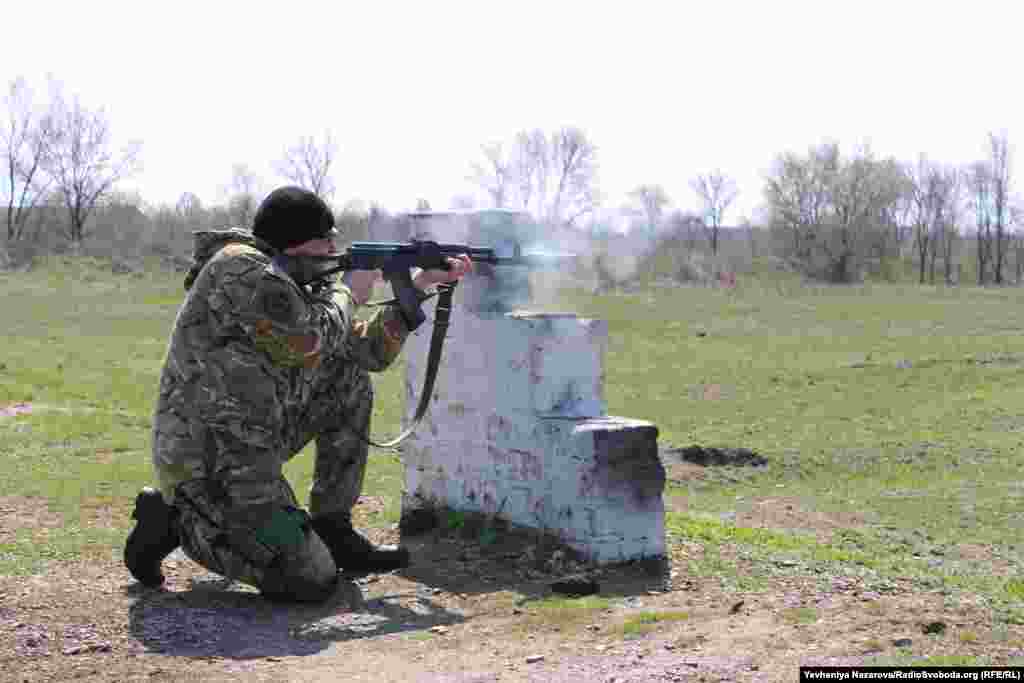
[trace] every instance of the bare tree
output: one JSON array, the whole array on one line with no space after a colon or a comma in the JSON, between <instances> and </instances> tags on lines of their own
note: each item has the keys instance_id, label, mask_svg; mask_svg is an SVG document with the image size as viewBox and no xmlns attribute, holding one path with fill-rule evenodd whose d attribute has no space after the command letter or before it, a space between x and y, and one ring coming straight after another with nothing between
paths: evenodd
<instances>
[{"instance_id":1,"label":"bare tree","mask_svg":"<svg viewBox=\"0 0 1024 683\"><path fill-rule=\"evenodd\" d=\"M909 201L911 223L913 227L914 243L918 261L919 283L924 284L927 270L930 282L934 283L936 258L939 252L945 245L944 236L947 226L952 191L957 172L945 169L922 154L916 165L909 165L905 168L907 196Z\"/></svg>"},{"instance_id":2,"label":"bare tree","mask_svg":"<svg viewBox=\"0 0 1024 683\"><path fill-rule=\"evenodd\" d=\"M581 129L570 127L557 130L551 137L551 158L554 175L552 182L554 189L554 196L548 205L547 220L555 225L573 226L582 218L593 211L598 202L598 197L595 185L597 168L596 159L596 148Z\"/></svg>"},{"instance_id":3,"label":"bare tree","mask_svg":"<svg viewBox=\"0 0 1024 683\"><path fill-rule=\"evenodd\" d=\"M953 284L952 268L953 264L953 248L959 237L963 208L964 179L961 171L954 167L948 167L946 171L946 188L948 194L942 236L942 245L944 268L944 282L948 285Z\"/></svg>"},{"instance_id":4,"label":"bare tree","mask_svg":"<svg viewBox=\"0 0 1024 683\"><path fill-rule=\"evenodd\" d=\"M486 144L482 149L484 160L474 162L469 179L486 192L495 207L518 207L531 213L536 219L554 226L576 226L598 206L599 200L596 184L596 148L581 129L568 127L546 134L541 130L522 131L514 136L508 152L502 143Z\"/></svg>"},{"instance_id":5,"label":"bare tree","mask_svg":"<svg viewBox=\"0 0 1024 683\"><path fill-rule=\"evenodd\" d=\"M487 194L493 207L500 208L507 207L512 179L512 170L506 157L501 143L490 143L482 146L483 161L473 162L472 167L472 173L470 180L483 189Z\"/></svg>"},{"instance_id":6,"label":"bare tree","mask_svg":"<svg viewBox=\"0 0 1024 683\"><path fill-rule=\"evenodd\" d=\"M1024 229L1024 205L1019 200L1010 206L1010 222L1013 227L1012 238L1014 246L1016 274L1016 285L1024 284Z\"/></svg>"},{"instance_id":7,"label":"bare tree","mask_svg":"<svg viewBox=\"0 0 1024 683\"><path fill-rule=\"evenodd\" d=\"M39 112L34 104L31 91L26 81L20 77L10 82L5 100L7 116L0 131L0 142L7 188L6 233L8 242L21 239L29 217L46 193L52 181L45 174L45 155L52 132L53 119L48 112Z\"/></svg>"},{"instance_id":8,"label":"bare tree","mask_svg":"<svg viewBox=\"0 0 1024 683\"><path fill-rule=\"evenodd\" d=\"M670 202L667 194L662 186L655 184L642 184L632 191L628 195L636 204L640 214L644 219L646 229L650 238L655 236L662 221L664 211Z\"/></svg>"},{"instance_id":9,"label":"bare tree","mask_svg":"<svg viewBox=\"0 0 1024 683\"><path fill-rule=\"evenodd\" d=\"M897 275L889 268L890 260L900 261L904 244L908 236L913 234L912 220L914 213L914 205L909 187L909 180L904 179L903 190L893 203L880 206L877 225L869 232L867 243L871 255L877 260L879 271L885 278L892 279ZM935 253L933 248L930 253Z\"/></svg>"},{"instance_id":10,"label":"bare tree","mask_svg":"<svg viewBox=\"0 0 1024 683\"><path fill-rule=\"evenodd\" d=\"M720 230L723 224L724 215L738 194L738 189L734 180L717 169L709 173L696 175L690 182L691 187L697 195L703 207L704 224L712 250L712 254L717 254Z\"/></svg>"},{"instance_id":11,"label":"bare tree","mask_svg":"<svg viewBox=\"0 0 1024 683\"><path fill-rule=\"evenodd\" d=\"M826 143L810 149L806 157L791 153L780 154L775 160L773 170L766 179L765 194L770 228L787 232L789 255L799 263L810 264L813 252L819 233L823 228L828 208L830 189L839 166L839 148L835 143Z\"/></svg>"},{"instance_id":12,"label":"bare tree","mask_svg":"<svg viewBox=\"0 0 1024 683\"><path fill-rule=\"evenodd\" d=\"M1010 203L1012 179L1012 169L1010 149L1007 136L1005 132L998 135L991 132L988 137L988 157L970 165L966 172L966 182L970 196L969 205L974 214L976 229L975 233L978 264L978 284L984 284L990 280L996 284L1002 284L1004 280L1003 274L1009 237L1009 224L1013 221Z\"/></svg>"},{"instance_id":13,"label":"bare tree","mask_svg":"<svg viewBox=\"0 0 1024 683\"><path fill-rule=\"evenodd\" d=\"M322 140L318 142L311 136L302 136L296 144L286 150L282 159L274 163L275 172L297 185L310 191L327 201L332 198L336 190L334 182L330 175L331 168L338 155L338 147L330 131L326 131Z\"/></svg>"},{"instance_id":14,"label":"bare tree","mask_svg":"<svg viewBox=\"0 0 1024 683\"><path fill-rule=\"evenodd\" d=\"M521 131L515 136L514 157L510 164L514 173L519 205L526 211L533 210L540 218L546 215L547 196L552 168L551 148L545 133L538 128L531 131Z\"/></svg>"},{"instance_id":15,"label":"bare tree","mask_svg":"<svg viewBox=\"0 0 1024 683\"><path fill-rule=\"evenodd\" d=\"M936 280L936 266L937 258L941 254L945 262L944 282L950 284L951 270L949 262L953 241L958 229L957 222L959 217L960 187L960 179L958 169L950 166L937 166L934 172L935 178L932 182L934 189L935 200L932 224L932 244L929 256L929 283L934 284Z\"/></svg>"},{"instance_id":16,"label":"bare tree","mask_svg":"<svg viewBox=\"0 0 1024 683\"><path fill-rule=\"evenodd\" d=\"M988 163L984 161L979 161L971 164L966 171L966 181L970 197L969 205L974 213L976 230L976 251L978 263L978 285L986 284L989 267L992 259L991 177L991 170Z\"/></svg>"},{"instance_id":17,"label":"bare tree","mask_svg":"<svg viewBox=\"0 0 1024 683\"><path fill-rule=\"evenodd\" d=\"M836 143L827 143L811 149L806 157L789 154L780 156L766 182L765 194L772 228L788 231L792 236L791 253L802 266L835 282L849 282L856 276L857 265L864 257L866 251L882 232L892 230L896 207L903 192L903 171L894 159L878 160L867 146L860 148L848 159L842 157Z\"/></svg>"},{"instance_id":18,"label":"bare tree","mask_svg":"<svg viewBox=\"0 0 1024 683\"><path fill-rule=\"evenodd\" d=\"M235 163L232 168L232 177L227 189L229 195L228 206L231 221L235 225L242 227L250 227L262 195L262 183L256 174L244 163Z\"/></svg>"},{"instance_id":19,"label":"bare tree","mask_svg":"<svg viewBox=\"0 0 1024 683\"><path fill-rule=\"evenodd\" d=\"M919 283L923 284L925 280L925 266L932 233L931 229L932 205L933 195L930 191L934 188L929 184L934 180L933 171L933 166L923 153L916 164L907 164L906 173L908 180L908 200L909 210L914 231L914 242L919 268Z\"/></svg>"},{"instance_id":20,"label":"bare tree","mask_svg":"<svg viewBox=\"0 0 1024 683\"><path fill-rule=\"evenodd\" d=\"M109 122L103 109L92 110L84 106L76 95L69 103L64 97L59 86L55 84L53 92L52 134L48 136L45 153L46 170L53 179L55 188L62 198L69 221L67 236L74 244L81 244L84 238L84 226L99 202L113 190L117 183L135 173L139 167L140 143L130 143L118 151L114 150Z\"/></svg>"},{"instance_id":21,"label":"bare tree","mask_svg":"<svg viewBox=\"0 0 1024 683\"><path fill-rule=\"evenodd\" d=\"M850 282L854 276L854 262L863 255L862 244L873 235L888 228L886 222L891 215L890 208L896 204L904 192L904 175L899 163L892 159L878 160L868 147L861 147L843 166L833 189L832 210L832 223L828 239L823 240L820 245L832 264L831 280L835 282Z\"/></svg>"},{"instance_id":22,"label":"bare tree","mask_svg":"<svg viewBox=\"0 0 1024 683\"><path fill-rule=\"evenodd\" d=\"M1003 271L1009 234L1007 227L1010 219L1009 205L1012 177L1010 150L1007 135L1005 131L998 135L989 133L989 179L991 184L990 195L992 205L991 220L995 229L994 278L996 284L1003 284Z\"/></svg>"}]
</instances>

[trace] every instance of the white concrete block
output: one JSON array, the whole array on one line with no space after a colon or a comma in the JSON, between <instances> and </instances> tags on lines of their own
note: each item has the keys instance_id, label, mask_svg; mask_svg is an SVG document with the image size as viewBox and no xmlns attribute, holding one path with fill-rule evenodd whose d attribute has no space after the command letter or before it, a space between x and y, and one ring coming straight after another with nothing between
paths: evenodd
<instances>
[{"instance_id":1,"label":"white concrete block","mask_svg":"<svg viewBox=\"0 0 1024 683\"><path fill-rule=\"evenodd\" d=\"M452 322L431 406L422 426L404 445L405 483L404 511L440 507L496 515L515 524L550 531L585 556L601 563L664 555L664 510L661 498L666 476L657 455L657 429L651 422L607 417L603 389L603 364L608 328L603 321L581 319L573 315L511 314L484 316L465 312ZM412 418L421 391L431 328L426 324L406 342L407 382L406 421Z\"/></svg>"},{"instance_id":2,"label":"white concrete block","mask_svg":"<svg viewBox=\"0 0 1024 683\"><path fill-rule=\"evenodd\" d=\"M516 429L499 430L494 441L467 444L456 439L438 439L416 435L404 450L406 492L402 512L423 508L447 508L498 516L517 525L550 531L587 558L601 563L665 555L663 491L666 475L657 455L657 428L649 422L611 417L585 419L541 418L530 435L516 434Z\"/></svg>"},{"instance_id":3,"label":"white concrete block","mask_svg":"<svg viewBox=\"0 0 1024 683\"><path fill-rule=\"evenodd\" d=\"M588 558L601 563L664 556L664 471L657 454L657 428L649 422L608 416L604 394L604 360L609 331L605 321L581 318L573 314L542 314L508 310L508 301L521 302L528 293L515 276L490 274L466 279L456 292L449 330L429 412L417 432L403 445L405 480L402 517L423 508L445 508L498 516L514 524L548 531ZM422 386L433 324L428 321L406 341L406 425L413 416ZM476 234L470 230L436 237L452 241ZM423 219L421 225L442 225ZM434 306L425 305L429 319Z\"/></svg>"},{"instance_id":4,"label":"white concrete block","mask_svg":"<svg viewBox=\"0 0 1024 683\"><path fill-rule=\"evenodd\" d=\"M461 309L453 312L436 387L438 400L447 403L452 411L474 411L481 405L493 406L497 414L526 412L539 417L598 417L607 413L604 395L604 356L607 345L608 329L605 321L580 318L573 314L536 314L514 313L480 316ZM432 326L427 322L406 341L407 395L422 386Z\"/></svg>"}]
</instances>

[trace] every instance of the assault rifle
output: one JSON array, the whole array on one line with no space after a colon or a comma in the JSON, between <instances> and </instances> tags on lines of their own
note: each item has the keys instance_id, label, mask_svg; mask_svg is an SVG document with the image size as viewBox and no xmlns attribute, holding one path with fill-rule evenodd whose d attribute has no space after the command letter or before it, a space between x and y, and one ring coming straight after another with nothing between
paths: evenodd
<instances>
[{"instance_id":1,"label":"assault rifle","mask_svg":"<svg viewBox=\"0 0 1024 683\"><path fill-rule=\"evenodd\" d=\"M575 254L534 251L524 252L517 243L511 256L498 256L495 248L414 240L409 242L354 242L345 252L322 256L295 256L279 255L274 260L300 285L314 284L337 272L359 270L382 270L384 279L390 282L398 304L409 330L416 330L426 318L419 306L426 296L417 291L412 284L412 268L449 270L447 259L467 254L475 264L486 264L492 266L514 266L536 268L553 268L566 265L576 258Z\"/></svg>"},{"instance_id":2,"label":"assault rifle","mask_svg":"<svg viewBox=\"0 0 1024 683\"><path fill-rule=\"evenodd\" d=\"M406 243L392 242L354 242L345 252L322 256L291 256L278 254L273 261L293 278L297 284L316 287L325 282L328 276L344 271L363 270L381 270L385 279L391 283L395 299L386 303L396 303L410 331L419 327L427 319L421 308L422 302L431 296L421 292L413 286L412 268L450 270L447 260L466 253L475 264L545 268L568 265L577 257L573 254L536 251L524 252L516 245L511 256L498 256L494 248L414 240ZM349 428L364 442L380 448L392 448L406 439L414 430L428 409L450 315L452 297L457 281L437 286L439 294L423 389L415 415L409 426L398 437L382 444L376 443L354 428Z\"/></svg>"}]
</instances>

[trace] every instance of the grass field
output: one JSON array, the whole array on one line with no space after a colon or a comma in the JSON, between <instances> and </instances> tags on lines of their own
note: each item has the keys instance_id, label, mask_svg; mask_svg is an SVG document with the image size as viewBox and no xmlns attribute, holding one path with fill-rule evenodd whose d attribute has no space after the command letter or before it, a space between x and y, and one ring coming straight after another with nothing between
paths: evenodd
<instances>
[{"instance_id":1,"label":"grass field","mask_svg":"<svg viewBox=\"0 0 1024 683\"><path fill-rule=\"evenodd\" d=\"M697 287L594 296L576 290L550 306L610 321L606 390L610 413L649 420L659 425L661 444L746 447L769 458L769 468L727 468L700 478L673 478L666 492L671 543L699 545L703 552L682 571L742 590L754 590L780 573L829 577L840 572L867 575L881 596L893 580L909 580L984 604L996 622L1012 627L1024 622L1024 290L873 285L842 287L810 286L785 277L742 282L733 290ZM37 514L59 516L61 524L36 525L16 517L0 540L0 575L39 573L50 560L119 556L133 496L149 479L149 426L160 365L181 292L181 274L113 275L89 261L56 260L32 273L0 274L4 333L0 359L0 407L26 403L32 411L0 418L0 501L37 501ZM401 475L398 456L374 452L365 494L382 497L388 504L371 522L383 525L397 520ZM376 378L375 436L399 431L401 365ZM303 497L310 481L311 447L289 464L288 474ZM791 501L792 522L762 514L767 499ZM728 558L738 554L755 562L756 571L740 572ZM814 612L793 612L792 620L813 623ZM633 629L655 628L658 618L651 616Z\"/></svg>"}]
</instances>

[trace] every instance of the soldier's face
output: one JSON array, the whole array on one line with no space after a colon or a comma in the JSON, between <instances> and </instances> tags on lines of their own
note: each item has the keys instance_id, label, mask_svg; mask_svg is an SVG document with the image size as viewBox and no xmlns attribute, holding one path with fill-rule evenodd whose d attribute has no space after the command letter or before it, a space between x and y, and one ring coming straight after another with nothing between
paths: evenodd
<instances>
[{"instance_id":1,"label":"soldier's face","mask_svg":"<svg viewBox=\"0 0 1024 683\"><path fill-rule=\"evenodd\" d=\"M318 239L310 240L296 246L285 249L284 253L291 256L326 256L336 252L336 247L335 242L333 237L327 237Z\"/></svg>"}]
</instances>

